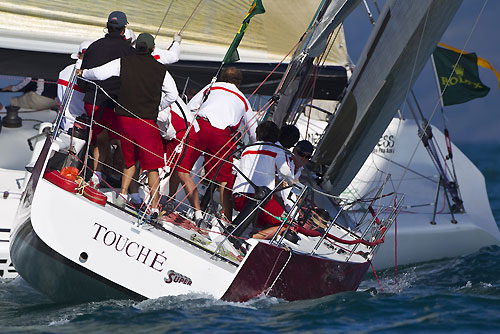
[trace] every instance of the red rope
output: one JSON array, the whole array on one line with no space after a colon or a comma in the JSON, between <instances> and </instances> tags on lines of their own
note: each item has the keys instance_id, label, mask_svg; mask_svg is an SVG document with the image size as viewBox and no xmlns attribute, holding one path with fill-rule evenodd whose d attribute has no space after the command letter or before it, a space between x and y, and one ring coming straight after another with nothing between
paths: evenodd
<instances>
[{"instance_id":1,"label":"red rope","mask_svg":"<svg viewBox=\"0 0 500 334\"><path fill-rule=\"evenodd\" d=\"M373 217L375 218L377 224L380 225L381 223L374 210L371 205L368 208L368 209Z\"/></svg>"},{"instance_id":2,"label":"red rope","mask_svg":"<svg viewBox=\"0 0 500 334\"><path fill-rule=\"evenodd\" d=\"M372 263L370 261L370 264L373 270L375 276L382 292L384 291L384 290L381 284L377 274Z\"/></svg>"},{"instance_id":3,"label":"red rope","mask_svg":"<svg viewBox=\"0 0 500 334\"><path fill-rule=\"evenodd\" d=\"M397 216L395 216L395 224L394 222L395 228L395 282L397 285ZM397 194L395 194L394 201L394 206L396 206L396 200Z\"/></svg>"},{"instance_id":4,"label":"red rope","mask_svg":"<svg viewBox=\"0 0 500 334\"><path fill-rule=\"evenodd\" d=\"M378 239L372 242L361 239L346 240L332 235L328 233L326 237L340 243L347 244L361 244L372 247L380 244L384 242L384 238ZM313 230L309 230L299 226L296 226L295 228L297 232L301 233L307 236L318 237L316 236L321 236L321 232Z\"/></svg>"},{"instance_id":5,"label":"red rope","mask_svg":"<svg viewBox=\"0 0 500 334\"><path fill-rule=\"evenodd\" d=\"M289 55L292 51L296 49L302 38L294 45L294 46L283 58L275 67L266 77L260 84L251 94L248 98L249 100L260 88L269 78L277 69L284 61Z\"/></svg>"}]
</instances>

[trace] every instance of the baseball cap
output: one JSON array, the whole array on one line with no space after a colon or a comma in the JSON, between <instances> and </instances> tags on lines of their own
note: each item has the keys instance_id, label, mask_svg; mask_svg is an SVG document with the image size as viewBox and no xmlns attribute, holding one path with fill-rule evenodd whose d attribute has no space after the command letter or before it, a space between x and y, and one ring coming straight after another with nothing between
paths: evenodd
<instances>
[{"instance_id":1,"label":"baseball cap","mask_svg":"<svg viewBox=\"0 0 500 334\"><path fill-rule=\"evenodd\" d=\"M151 34L147 33L142 33L137 37L136 44L136 48L139 49L143 49L152 50L155 45L154 38Z\"/></svg>"},{"instance_id":2,"label":"baseball cap","mask_svg":"<svg viewBox=\"0 0 500 334\"><path fill-rule=\"evenodd\" d=\"M116 27L123 27L127 25L128 23L127 19L126 14L120 11L113 11L113 12L109 14L107 23L111 26Z\"/></svg>"},{"instance_id":3,"label":"baseball cap","mask_svg":"<svg viewBox=\"0 0 500 334\"><path fill-rule=\"evenodd\" d=\"M309 154L307 155L312 155L313 151L314 151L314 147L309 141L305 140L301 140L296 144L295 148L302 153Z\"/></svg>"},{"instance_id":4,"label":"baseball cap","mask_svg":"<svg viewBox=\"0 0 500 334\"><path fill-rule=\"evenodd\" d=\"M79 54L83 54L86 50L92 43L92 41L86 40L88 41L84 41L80 44L79 49L77 53L72 53L70 57L73 59L78 59Z\"/></svg>"}]
</instances>

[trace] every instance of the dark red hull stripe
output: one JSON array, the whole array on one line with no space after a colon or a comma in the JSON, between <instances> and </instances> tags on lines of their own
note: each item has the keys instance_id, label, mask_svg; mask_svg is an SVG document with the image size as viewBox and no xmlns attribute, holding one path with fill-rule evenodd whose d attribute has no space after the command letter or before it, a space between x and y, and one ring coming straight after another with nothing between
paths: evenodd
<instances>
[{"instance_id":1,"label":"dark red hull stripe","mask_svg":"<svg viewBox=\"0 0 500 334\"><path fill-rule=\"evenodd\" d=\"M243 302L267 292L269 296L280 298L290 301L312 299L345 291L355 291L358 287L369 266L369 262L359 263L349 263L329 260L304 254L292 253L290 258L290 252L280 248L263 243L259 243L249 256L228 289L223 296L222 300Z\"/></svg>"}]
</instances>

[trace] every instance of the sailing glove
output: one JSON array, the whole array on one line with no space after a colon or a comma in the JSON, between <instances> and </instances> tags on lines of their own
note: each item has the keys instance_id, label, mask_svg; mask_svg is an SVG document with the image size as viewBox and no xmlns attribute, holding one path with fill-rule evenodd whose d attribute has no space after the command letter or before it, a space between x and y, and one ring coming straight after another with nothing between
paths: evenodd
<instances>
[{"instance_id":1,"label":"sailing glove","mask_svg":"<svg viewBox=\"0 0 500 334\"><path fill-rule=\"evenodd\" d=\"M182 38L180 34L178 33L174 33L173 40L175 42L176 42L180 43L182 40Z\"/></svg>"}]
</instances>

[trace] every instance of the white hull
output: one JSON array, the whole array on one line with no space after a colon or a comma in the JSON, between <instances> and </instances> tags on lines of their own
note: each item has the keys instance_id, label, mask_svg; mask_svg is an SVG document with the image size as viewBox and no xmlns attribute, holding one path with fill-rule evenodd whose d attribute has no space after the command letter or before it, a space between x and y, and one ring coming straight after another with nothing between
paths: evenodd
<instances>
[{"instance_id":1,"label":"white hull","mask_svg":"<svg viewBox=\"0 0 500 334\"><path fill-rule=\"evenodd\" d=\"M418 138L415 121L394 119L371 154L349 187L342 195L349 197L354 196L374 196L373 189L382 183L385 174L391 174L391 180L383 192L390 193L398 187L397 192L406 196L396 223L387 234L385 243L378 249L374 264L375 268L380 269L395 266L395 242L397 242L397 264L401 265L459 256L472 253L483 247L500 244L500 233L492 213L487 194L483 175L463 153L452 143L452 149L460 193L462 197L465 212L454 214L456 224L452 223L452 218L441 187L437 204L435 224L431 224L437 187L438 174L426 150ZM443 154L447 154L444 135L437 129L433 128L434 137Z\"/></svg>"},{"instance_id":2,"label":"white hull","mask_svg":"<svg viewBox=\"0 0 500 334\"><path fill-rule=\"evenodd\" d=\"M263 293L289 300L315 298L343 291L356 290L368 267L372 246L356 245L344 245L345 252L333 245L323 243L315 249L320 238L302 236L297 245L285 240L286 248L271 245L268 241L248 240L248 250L245 256L240 255L227 240L220 249L218 242L209 239L188 220L177 214L170 215L162 219L162 225L155 223L138 225L137 216L107 203L104 207L84 197L65 190L44 178L45 158L49 154L50 139L48 139L21 200L13 230L10 252L15 265L21 276L36 288L56 301L94 300L125 297L139 299L185 294L195 292L233 301L244 301ZM329 233L348 240L360 238L335 224ZM349 256L349 252L354 249L355 253Z\"/></svg>"},{"instance_id":3,"label":"white hull","mask_svg":"<svg viewBox=\"0 0 500 334\"><path fill-rule=\"evenodd\" d=\"M430 224L433 214L438 175L429 155L418 138L415 120L402 120L394 118L392 122L363 166L342 196L353 199L365 196L372 197L385 178L385 174L391 174L391 180L383 193L391 193L400 181L407 165L409 169L404 175L404 179L397 192L406 196L396 222L387 233L385 241L379 248L373 263L376 269L392 268L396 263L396 255L398 265L405 265L445 258L455 257L473 253L483 247L500 244L500 232L493 216L487 195L484 177L468 158L453 144L452 149L460 191L466 212L454 214L457 224L453 224L442 190L440 192L435 220L436 224ZM315 142L327 123L323 121L309 120L308 139ZM442 152L446 152L444 135L437 129L433 127L433 133ZM302 133L306 133L307 119L302 116L297 124Z\"/></svg>"}]
</instances>

